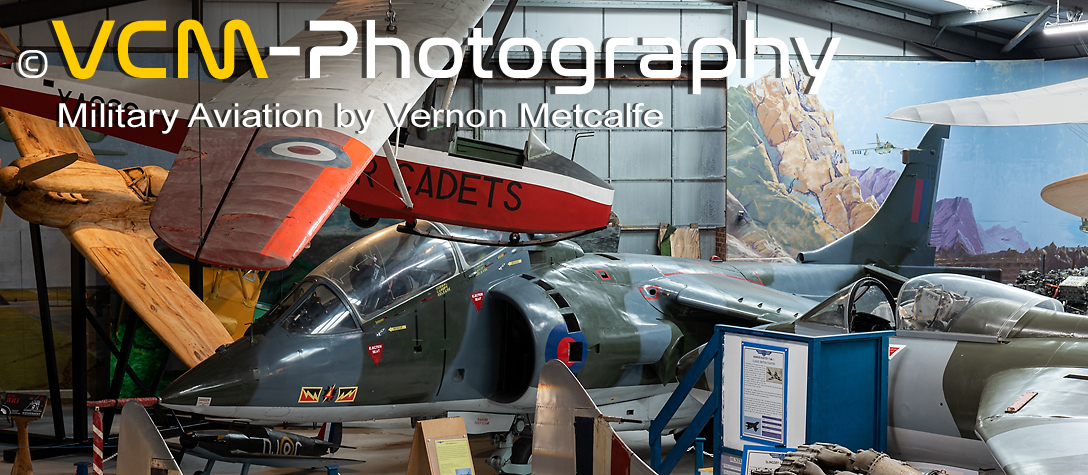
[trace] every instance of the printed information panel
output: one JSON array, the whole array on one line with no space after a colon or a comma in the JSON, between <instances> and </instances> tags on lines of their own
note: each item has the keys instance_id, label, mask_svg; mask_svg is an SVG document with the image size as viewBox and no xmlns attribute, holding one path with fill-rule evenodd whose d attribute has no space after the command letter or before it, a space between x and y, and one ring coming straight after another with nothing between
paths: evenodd
<instances>
[{"instance_id":1,"label":"printed information panel","mask_svg":"<svg viewBox=\"0 0 1088 475\"><path fill-rule=\"evenodd\" d=\"M802 342L785 341L750 335L726 333L723 346L723 389L722 396L723 446L740 452L746 444L795 447L804 443L807 411L808 359L808 346Z\"/></svg>"}]
</instances>

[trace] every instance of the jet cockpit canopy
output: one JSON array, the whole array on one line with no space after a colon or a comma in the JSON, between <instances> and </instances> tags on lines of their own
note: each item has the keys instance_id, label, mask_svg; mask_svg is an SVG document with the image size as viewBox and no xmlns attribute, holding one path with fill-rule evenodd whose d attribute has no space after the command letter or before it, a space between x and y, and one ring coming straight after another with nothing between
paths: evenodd
<instances>
[{"instance_id":1,"label":"jet cockpit canopy","mask_svg":"<svg viewBox=\"0 0 1088 475\"><path fill-rule=\"evenodd\" d=\"M914 278L905 283L901 289L898 300L899 310L899 330L969 334L1006 339L1024 314L1034 309L1063 312L1065 307L1057 300L996 282L954 274L930 274Z\"/></svg>"}]
</instances>

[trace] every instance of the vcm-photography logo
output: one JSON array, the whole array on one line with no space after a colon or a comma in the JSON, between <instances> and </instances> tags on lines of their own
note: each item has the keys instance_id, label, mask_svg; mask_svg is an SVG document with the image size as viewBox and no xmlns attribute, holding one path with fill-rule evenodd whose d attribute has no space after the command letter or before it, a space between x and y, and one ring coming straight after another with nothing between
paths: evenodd
<instances>
[{"instance_id":1,"label":"vcm-photography logo","mask_svg":"<svg viewBox=\"0 0 1088 475\"><path fill-rule=\"evenodd\" d=\"M195 20L184 20L175 26L177 78L188 78L190 37L194 39L210 75L219 80L234 76L236 36L250 60L254 77L268 78L261 55L248 24L235 18L222 26L223 65L216 60L203 25ZM471 51L473 73L478 77L491 78L493 72L482 67L483 49L492 45L492 39L484 37L481 28L472 28L463 50L461 41L445 37L426 38L415 47L415 65L419 73L428 78L450 78L461 72L466 48ZM556 94L586 94L592 89L596 75L596 45L586 38L560 38L551 44L549 61L552 70L563 76L583 80L581 85L555 87ZM693 94L699 94L702 79L725 79L738 64L738 51L728 38L697 38L690 43L688 51ZM359 48L359 31L350 21L307 21L307 31L338 33L345 39L341 45L312 46L305 50L306 76L311 79L321 78L321 57L349 56ZM109 20L101 22L84 63L80 63L63 21L51 22L69 74L76 79L89 79L94 75L116 22ZM540 72L546 55L537 41L529 38L511 38L499 44L498 67L503 76L518 79L531 78ZM663 46L669 52L649 52L638 57L639 72L645 77L659 79L680 78L683 65L681 42L672 38L637 38L637 45ZM123 72L137 78L167 78L166 68L139 67L132 63L129 52L135 35L161 34L167 31L167 22L159 20L145 20L128 23L119 30L117 37L117 60ZM408 44L394 36L376 36L374 20L366 20L363 26L361 77L376 78L375 55L377 46L394 48L398 54L397 77L411 77L412 51ZM755 37L754 21L747 20L743 32L742 78L752 73L757 45L770 48L777 63L776 77L785 77L789 52L786 43L780 39ZM802 38L791 38L800 66L810 78L805 93L815 94L839 44L839 38L828 38L818 63ZM19 57L15 70L24 77L42 77L48 67L44 54L36 50L27 50ZM605 39L600 54L604 62L604 77L614 77L616 49L636 44L636 38L621 37ZM523 46L531 54L528 68L516 69L510 65L509 52L515 46ZM453 60L434 68L428 61L431 48L447 48ZM300 46L274 46L268 48L268 56L302 56ZM581 67L559 60L564 49L581 51L584 55ZM668 64L668 68L650 68L651 63ZM704 53L714 54L716 59L704 58Z\"/></svg>"}]
</instances>

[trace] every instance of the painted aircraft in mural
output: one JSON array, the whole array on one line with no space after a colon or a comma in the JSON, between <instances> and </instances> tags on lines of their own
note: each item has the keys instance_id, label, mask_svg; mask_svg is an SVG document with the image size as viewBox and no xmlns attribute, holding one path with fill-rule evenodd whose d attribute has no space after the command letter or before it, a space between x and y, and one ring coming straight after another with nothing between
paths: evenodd
<instances>
[{"instance_id":1,"label":"painted aircraft in mural","mask_svg":"<svg viewBox=\"0 0 1088 475\"><path fill-rule=\"evenodd\" d=\"M22 157L0 174L0 184L11 210L31 223L61 228L92 264L185 363L192 366L232 339L199 300L191 297L151 244L157 238L182 254L221 267L260 270L280 269L288 266L342 201L366 219L384 217L424 218L507 231L570 233L607 226L613 194L611 186L555 153L531 134L522 150L448 136L443 144L438 130L421 143L389 139L395 128L390 118L378 112L365 133L357 134L354 128L319 127L273 128L184 128L194 102L205 103L211 112L235 103L246 109L277 102L283 108L323 110L325 118L334 117L333 104L353 109L383 111L383 104L414 104L432 81L420 74L405 79L379 73L375 79L360 78L362 55L325 58L322 63L329 76L313 81L296 81L305 74L304 58L274 57L265 61L269 79L248 78L229 84L173 79L144 80L102 70L89 80L75 81L61 75L29 80L16 75L11 65L20 52L5 35L0 42L0 107ZM57 128L58 105L62 103L72 112L82 102L130 104L141 110L181 110L174 128L91 127L100 132L179 154L169 173L158 167L135 167L119 170L100 165L75 127ZM456 8L436 8L426 1L397 4L397 37L411 45L429 37L463 38L491 4L489 0L461 0ZM341 0L320 19L384 20L387 5L374 0ZM340 32L302 32L285 44L302 48L342 41ZM377 56L376 71L394 71L398 55L385 54ZM428 58L432 64L446 63L450 52L436 47ZM386 153L385 170L373 163L376 149Z\"/></svg>"},{"instance_id":2,"label":"painted aircraft in mural","mask_svg":"<svg viewBox=\"0 0 1088 475\"><path fill-rule=\"evenodd\" d=\"M1020 126L1088 123L1088 77L1043 87L1007 93L969 97L903 107L889 114L888 118L933 124L968 126ZM1046 186L1040 191L1042 199L1055 207L1084 219L1088 218L1088 171L1057 181Z\"/></svg>"},{"instance_id":3,"label":"painted aircraft in mural","mask_svg":"<svg viewBox=\"0 0 1088 475\"><path fill-rule=\"evenodd\" d=\"M885 154L890 153L896 150L900 150L901 148L895 146L889 141L881 141L877 133L875 142L870 144L874 146L873 147L858 149L852 149L850 153L854 154L867 155L871 150L878 154Z\"/></svg>"},{"instance_id":4,"label":"painted aircraft in mural","mask_svg":"<svg viewBox=\"0 0 1088 475\"><path fill-rule=\"evenodd\" d=\"M770 325L767 329L813 335L886 330L895 330L889 366L889 453L899 459L940 464L975 470L1001 469L1007 475L1056 475L1082 472L1088 461L1088 451L1082 442L1088 434L1084 399L1088 394L1088 333L1083 315L1065 313L1059 301L999 283L960 275L932 274L916 277L903 284L895 301L879 283L870 279L840 291L791 324Z\"/></svg>"},{"instance_id":5,"label":"painted aircraft in mural","mask_svg":"<svg viewBox=\"0 0 1088 475\"><path fill-rule=\"evenodd\" d=\"M661 256L604 253L588 254L569 241L525 247L487 246L401 233L393 226L355 242L316 268L242 338L175 380L160 396L167 407L213 416L262 420L335 422L394 417L428 417L459 411L523 422L536 402L538 376L545 361L558 358L576 375L605 415L642 421L623 425L625 429L645 429L677 382L678 362L705 343L718 323L752 326L792 321L828 296L866 276L880 276L893 286L903 278L870 264L880 263L896 270L916 272L933 262L933 249L927 246L943 141L949 128L938 126L930 130L917 148L904 153L907 165L884 205L865 226L821 249L799 256L802 263L712 262ZM532 440L514 426L501 428L499 466L526 464ZM421 221L417 226L431 233L485 241L494 239L494 232ZM687 401L673 421L680 429L700 407L694 399Z\"/></svg>"}]
</instances>

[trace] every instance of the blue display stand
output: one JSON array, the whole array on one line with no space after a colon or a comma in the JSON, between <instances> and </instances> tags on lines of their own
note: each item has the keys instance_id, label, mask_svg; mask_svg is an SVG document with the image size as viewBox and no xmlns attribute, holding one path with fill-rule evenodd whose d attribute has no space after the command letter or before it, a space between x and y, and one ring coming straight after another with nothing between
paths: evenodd
<instances>
[{"instance_id":1,"label":"blue display stand","mask_svg":"<svg viewBox=\"0 0 1088 475\"><path fill-rule=\"evenodd\" d=\"M651 467L661 473L669 473L681 456L676 447L689 447L700 427L714 419L715 473L720 474L722 453L739 455L746 444L792 447L817 442L835 443L854 450L871 449L885 451L887 442L888 360L889 338L896 333L890 331L818 336L809 336L722 325L718 325L712 338L650 427ZM665 459L661 459L660 434L699 378L712 363L715 367L712 394L672 450Z\"/></svg>"},{"instance_id":2,"label":"blue display stand","mask_svg":"<svg viewBox=\"0 0 1088 475\"><path fill-rule=\"evenodd\" d=\"M755 444L792 447L815 442L837 443L853 450L874 449L885 452L887 443L888 341L893 331L819 336L807 336L722 325L722 409L723 449L739 452L746 445Z\"/></svg>"}]
</instances>

